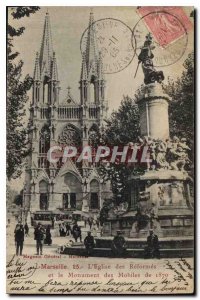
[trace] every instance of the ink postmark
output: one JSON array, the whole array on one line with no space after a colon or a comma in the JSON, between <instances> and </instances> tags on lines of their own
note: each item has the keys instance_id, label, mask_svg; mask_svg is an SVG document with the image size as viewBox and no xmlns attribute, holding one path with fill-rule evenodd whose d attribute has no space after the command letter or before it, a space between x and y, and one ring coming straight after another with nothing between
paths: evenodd
<instances>
[{"instance_id":1,"label":"ink postmark","mask_svg":"<svg viewBox=\"0 0 200 300\"><path fill-rule=\"evenodd\" d=\"M121 21L117 19L109 18L104 18L106 19L101 19L94 22L83 32L81 39L80 46L82 55L86 51L87 51L86 47L87 41L90 31L94 33L96 41L95 50L97 52L101 52L103 63L103 74L110 74L119 72L126 68L132 61L134 57L135 53L135 40L132 34L131 28Z\"/></svg>"},{"instance_id":2,"label":"ink postmark","mask_svg":"<svg viewBox=\"0 0 200 300\"><path fill-rule=\"evenodd\" d=\"M180 7L177 12L175 7L173 11L176 15L170 12L163 9L162 11L157 10L153 7L142 7L138 9L141 16L140 20L135 24L133 31L133 46L136 42L136 56L140 53L144 38L150 31L153 36L155 45L156 43L154 64L158 67L171 65L177 62L184 54L186 50L188 42L188 31L191 25L190 20L187 19Z\"/></svg>"}]
</instances>

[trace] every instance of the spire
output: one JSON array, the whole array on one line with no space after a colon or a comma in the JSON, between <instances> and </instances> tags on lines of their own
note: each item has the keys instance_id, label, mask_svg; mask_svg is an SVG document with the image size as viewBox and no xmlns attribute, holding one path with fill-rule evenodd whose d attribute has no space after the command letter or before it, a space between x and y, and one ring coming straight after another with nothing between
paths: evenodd
<instances>
[{"instance_id":1,"label":"spire","mask_svg":"<svg viewBox=\"0 0 200 300\"><path fill-rule=\"evenodd\" d=\"M104 80L103 68L102 55L100 51L99 53L98 68L98 77L100 80Z\"/></svg>"},{"instance_id":2,"label":"spire","mask_svg":"<svg viewBox=\"0 0 200 300\"><path fill-rule=\"evenodd\" d=\"M95 73L97 70L97 53L98 53L97 49L97 45L95 33L94 22L94 17L93 12L91 9L90 15L88 31L88 34L86 44L85 57L87 69L87 74L89 75L92 70L93 75L95 75Z\"/></svg>"},{"instance_id":3,"label":"spire","mask_svg":"<svg viewBox=\"0 0 200 300\"><path fill-rule=\"evenodd\" d=\"M35 64L34 73L34 77L33 75L34 80L40 80L40 72L39 59L39 55L37 51L36 55Z\"/></svg>"},{"instance_id":4,"label":"spire","mask_svg":"<svg viewBox=\"0 0 200 300\"><path fill-rule=\"evenodd\" d=\"M51 62L53 55L53 49L51 32L50 19L48 12L47 11L45 18L43 34L41 46L39 64L40 62L40 68L41 72L47 76L51 75L50 74Z\"/></svg>"},{"instance_id":5,"label":"spire","mask_svg":"<svg viewBox=\"0 0 200 300\"><path fill-rule=\"evenodd\" d=\"M56 61L55 52L53 52L53 59L52 63L51 78L53 80L58 81L58 76L57 65Z\"/></svg>"},{"instance_id":6,"label":"spire","mask_svg":"<svg viewBox=\"0 0 200 300\"><path fill-rule=\"evenodd\" d=\"M81 80L87 80L87 69L85 57L85 51L82 56L82 61L81 76Z\"/></svg>"}]
</instances>

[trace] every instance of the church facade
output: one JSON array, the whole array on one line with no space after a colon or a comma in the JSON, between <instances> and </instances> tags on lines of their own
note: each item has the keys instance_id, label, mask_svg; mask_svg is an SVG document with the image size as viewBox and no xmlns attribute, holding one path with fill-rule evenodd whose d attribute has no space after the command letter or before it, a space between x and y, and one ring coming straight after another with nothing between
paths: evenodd
<instances>
[{"instance_id":1,"label":"church facade","mask_svg":"<svg viewBox=\"0 0 200 300\"><path fill-rule=\"evenodd\" d=\"M82 66L80 66L80 79L79 83L80 95L80 100L76 101L73 97L69 87L66 99L60 99L59 96L60 89L59 72L56 61L56 55L53 49L50 22L50 15L46 13L42 40L40 52L36 54L33 82L32 99L30 107L30 117L29 121L31 153L27 162L24 195L24 205L30 212L43 211L53 211L57 210L66 211L72 211L79 210L97 213L101 207L104 200L112 196L110 182L103 182L98 173L98 166L90 162L77 162L76 159L69 159L63 160L62 157L55 163L50 163L47 157L47 153L50 147L57 145L63 146L70 145L76 146L79 152L86 145L94 146L99 140L104 129L103 121L106 116L108 108L108 103L105 94L105 82L104 75L102 71L102 57L96 46L95 33L92 23L94 22L93 13L90 13L88 32L86 43L85 51L82 55Z\"/></svg>"}]
</instances>

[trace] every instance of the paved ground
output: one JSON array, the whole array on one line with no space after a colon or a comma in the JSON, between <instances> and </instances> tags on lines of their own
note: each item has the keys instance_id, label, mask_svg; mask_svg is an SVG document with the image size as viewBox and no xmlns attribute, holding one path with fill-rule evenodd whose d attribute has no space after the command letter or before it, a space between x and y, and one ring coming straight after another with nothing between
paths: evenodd
<instances>
[{"instance_id":1,"label":"paved ground","mask_svg":"<svg viewBox=\"0 0 200 300\"><path fill-rule=\"evenodd\" d=\"M193 270L192 272L193 261L192 257L182 262L178 259L151 259L147 260L134 258L128 259L120 258L92 257L86 257L63 255L60 256L57 252L57 248L67 243L73 237L63 237L53 236L53 244L50 246L44 245L42 256L37 256L33 232L33 228L30 229L30 236L25 237L23 253L26 256L12 257L15 253L14 232L15 224L12 224L7 230L7 293L51 293L63 294L72 293L83 294L95 292L99 294L108 293L115 294L126 293L124 294L137 293L187 293L193 291ZM83 229L83 240L87 232L88 228ZM114 280L113 285L109 280ZM24 274L28 274L27 278ZM63 290L60 290L61 286Z\"/></svg>"},{"instance_id":2,"label":"paved ground","mask_svg":"<svg viewBox=\"0 0 200 300\"><path fill-rule=\"evenodd\" d=\"M56 254L57 250L58 247L66 244L70 241L68 240L72 240L74 241L73 237L71 236L62 237L58 236L58 230L51 230L52 236L52 246L44 245L43 250L43 254ZM31 226L29 236L25 237L24 245L23 250L23 254L34 255L36 254L36 243L34 239L34 230ZM7 228L7 253L10 254L14 254L15 252L14 234L14 230L15 226L11 225L11 226ZM83 241L85 237L87 234L87 232L89 229L88 225L87 227L82 229L82 239Z\"/></svg>"}]
</instances>

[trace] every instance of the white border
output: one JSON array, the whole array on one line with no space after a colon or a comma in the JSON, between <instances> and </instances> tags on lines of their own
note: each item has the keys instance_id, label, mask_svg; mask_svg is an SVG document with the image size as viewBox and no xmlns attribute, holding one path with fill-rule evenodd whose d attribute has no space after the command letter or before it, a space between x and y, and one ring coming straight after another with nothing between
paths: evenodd
<instances>
[{"instance_id":1,"label":"white border","mask_svg":"<svg viewBox=\"0 0 200 300\"><path fill-rule=\"evenodd\" d=\"M194 6L197 14L200 7L200 1L191 1L187 0L177 1L172 0L164 1L158 0L153 2L142 0L137 1L129 0L87 0L83 1L79 0L64 0L50 1L42 0L36 1L18 0L1 0L0 5L0 35L1 39L0 46L0 82L1 86L0 93L1 97L0 98L0 140L1 144L0 151L0 199L1 203L0 212L0 224L1 232L0 245L1 243L0 252L0 264L1 268L0 273L0 291L1 299L7 299L9 296L5 294L6 286L5 266L6 248L6 172L5 174L6 166L5 158L6 144L6 68L6 6L55 6L136 6L140 5L145 6L151 5L152 6L172 6L176 5L183 6ZM199 121L198 119L200 107L198 103L199 101L199 95L198 88L200 85L199 75L196 79L196 107L197 111L196 120L196 124L199 130ZM196 62L200 61L200 48L199 46L198 31L195 37L197 37L196 44L198 51L196 49ZM199 249L200 239L197 234L199 231L199 221L198 223L196 237L198 237L197 244L196 254L197 259L197 249ZM198 178L196 178L197 193L196 198L196 208L197 208L199 192L198 185ZM197 157L199 147L200 133L197 129L197 138L198 142L196 152ZM196 170L200 170L200 164L196 157L196 165ZM196 31L198 28L199 24L196 17ZM196 265L198 271L199 269L199 259ZM199 63L196 66L196 72L198 75L198 69ZM198 278L196 278L197 290L198 293ZM183 299L183 296L177 296L176 299ZM134 298L142 299L143 297L134 296ZM23 296L23 299L28 299L29 296ZM57 298L57 295L50 298L53 299ZM73 298L81 298L77 296ZM196 217L198 221L197 214ZM69 298L73 297L67 296ZM107 296L106 298L111 298ZM169 298L170 296L165 298Z\"/></svg>"}]
</instances>

